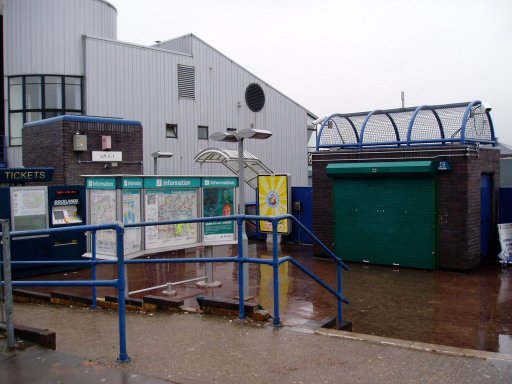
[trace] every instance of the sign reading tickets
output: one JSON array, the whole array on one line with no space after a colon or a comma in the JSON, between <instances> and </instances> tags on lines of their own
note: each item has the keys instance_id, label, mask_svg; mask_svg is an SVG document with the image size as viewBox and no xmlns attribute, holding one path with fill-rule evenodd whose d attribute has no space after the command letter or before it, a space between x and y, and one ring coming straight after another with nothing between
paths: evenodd
<instances>
[{"instance_id":1,"label":"sign reading tickets","mask_svg":"<svg viewBox=\"0 0 512 384\"><path fill-rule=\"evenodd\" d=\"M289 175L284 174L280 175L258 175L258 200L259 214L262 216L277 216L287 214L290 212L290 198ZM289 220L280 220L277 227L278 234L289 234L291 229ZM259 221L259 230L262 232L272 232L273 230L271 222L265 221Z\"/></svg>"},{"instance_id":2,"label":"sign reading tickets","mask_svg":"<svg viewBox=\"0 0 512 384\"><path fill-rule=\"evenodd\" d=\"M238 184L236 179L203 179L203 214L205 217L222 216L234 216L234 201L235 191L234 187ZM204 241L217 241L234 240L235 226L233 221L213 221L204 223Z\"/></svg>"},{"instance_id":3,"label":"sign reading tickets","mask_svg":"<svg viewBox=\"0 0 512 384\"><path fill-rule=\"evenodd\" d=\"M512 223L507 223L505 224L498 224L499 238L501 248L501 252L497 255L502 263L512 264Z\"/></svg>"}]
</instances>

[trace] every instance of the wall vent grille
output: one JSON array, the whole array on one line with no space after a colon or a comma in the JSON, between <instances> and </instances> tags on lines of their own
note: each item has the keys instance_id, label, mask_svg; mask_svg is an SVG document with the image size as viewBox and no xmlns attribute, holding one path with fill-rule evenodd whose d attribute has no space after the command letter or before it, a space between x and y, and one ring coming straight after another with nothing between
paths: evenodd
<instances>
[{"instance_id":1,"label":"wall vent grille","mask_svg":"<svg viewBox=\"0 0 512 384\"><path fill-rule=\"evenodd\" d=\"M191 99L194 100L195 98L195 67L191 66L178 65L178 97L181 98Z\"/></svg>"}]
</instances>

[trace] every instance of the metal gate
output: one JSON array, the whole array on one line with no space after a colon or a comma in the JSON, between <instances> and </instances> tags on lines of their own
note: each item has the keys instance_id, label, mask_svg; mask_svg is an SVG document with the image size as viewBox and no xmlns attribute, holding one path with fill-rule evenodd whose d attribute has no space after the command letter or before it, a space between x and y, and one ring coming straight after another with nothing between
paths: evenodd
<instances>
[{"instance_id":1,"label":"metal gate","mask_svg":"<svg viewBox=\"0 0 512 384\"><path fill-rule=\"evenodd\" d=\"M436 250L435 205L435 180L432 176L434 171L433 163L429 161L403 162L352 164L333 164L328 166L328 174L333 177L333 200L334 248L336 253L343 254L345 260L388 265L393 265L429 269L435 269L437 265Z\"/></svg>"}]
</instances>

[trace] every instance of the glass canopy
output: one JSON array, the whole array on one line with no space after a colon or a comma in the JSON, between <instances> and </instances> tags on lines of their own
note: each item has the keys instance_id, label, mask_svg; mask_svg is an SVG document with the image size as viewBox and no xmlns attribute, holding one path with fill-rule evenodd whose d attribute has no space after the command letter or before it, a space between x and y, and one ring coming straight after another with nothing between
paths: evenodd
<instances>
[{"instance_id":1,"label":"glass canopy","mask_svg":"<svg viewBox=\"0 0 512 384\"><path fill-rule=\"evenodd\" d=\"M215 148L207 148L199 152L195 157L195 161L198 163L221 163L236 175L238 175L238 151L225 149ZM255 156L244 150L244 178L246 183L254 189L257 189L257 176L262 174L269 175L274 173Z\"/></svg>"}]
</instances>

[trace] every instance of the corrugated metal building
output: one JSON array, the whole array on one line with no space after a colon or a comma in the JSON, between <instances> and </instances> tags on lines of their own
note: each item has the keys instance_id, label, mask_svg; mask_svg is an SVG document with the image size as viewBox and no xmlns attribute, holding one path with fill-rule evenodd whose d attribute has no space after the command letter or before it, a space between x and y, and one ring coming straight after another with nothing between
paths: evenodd
<instances>
[{"instance_id":1,"label":"corrugated metal building","mask_svg":"<svg viewBox=\"0 0 512 384\"><path fill-rule=\"evenodd\" d=\"M274 136L266 141L246 140L245 149L258 157L273 171L291 173L293 186L308 186L308 168L307 145L310 134L306 127L317 117L197 37L191 34L167 41L149 47L117 41L117 10L105 0L4 0L2 15L5 112L0 134L4 136L5 154L4 167L22 167L22 128L25 123L64 114L85 114L93 116L115 117L141 121L143 127L144 171L148 175L152 170L151 153L155 151L169 151L174 153L174 158L159 162L159 171L163 174L213 174L228 173L219 164L201 165L194 162L194 155L208 147L236 149L236 144L214 142L207 137L213 132L248 128L265 129L274 132ZM246 91L251 84L259 85L264 95L264 105L250 106L246 99Z\"/></svg>"}]
</instances>

